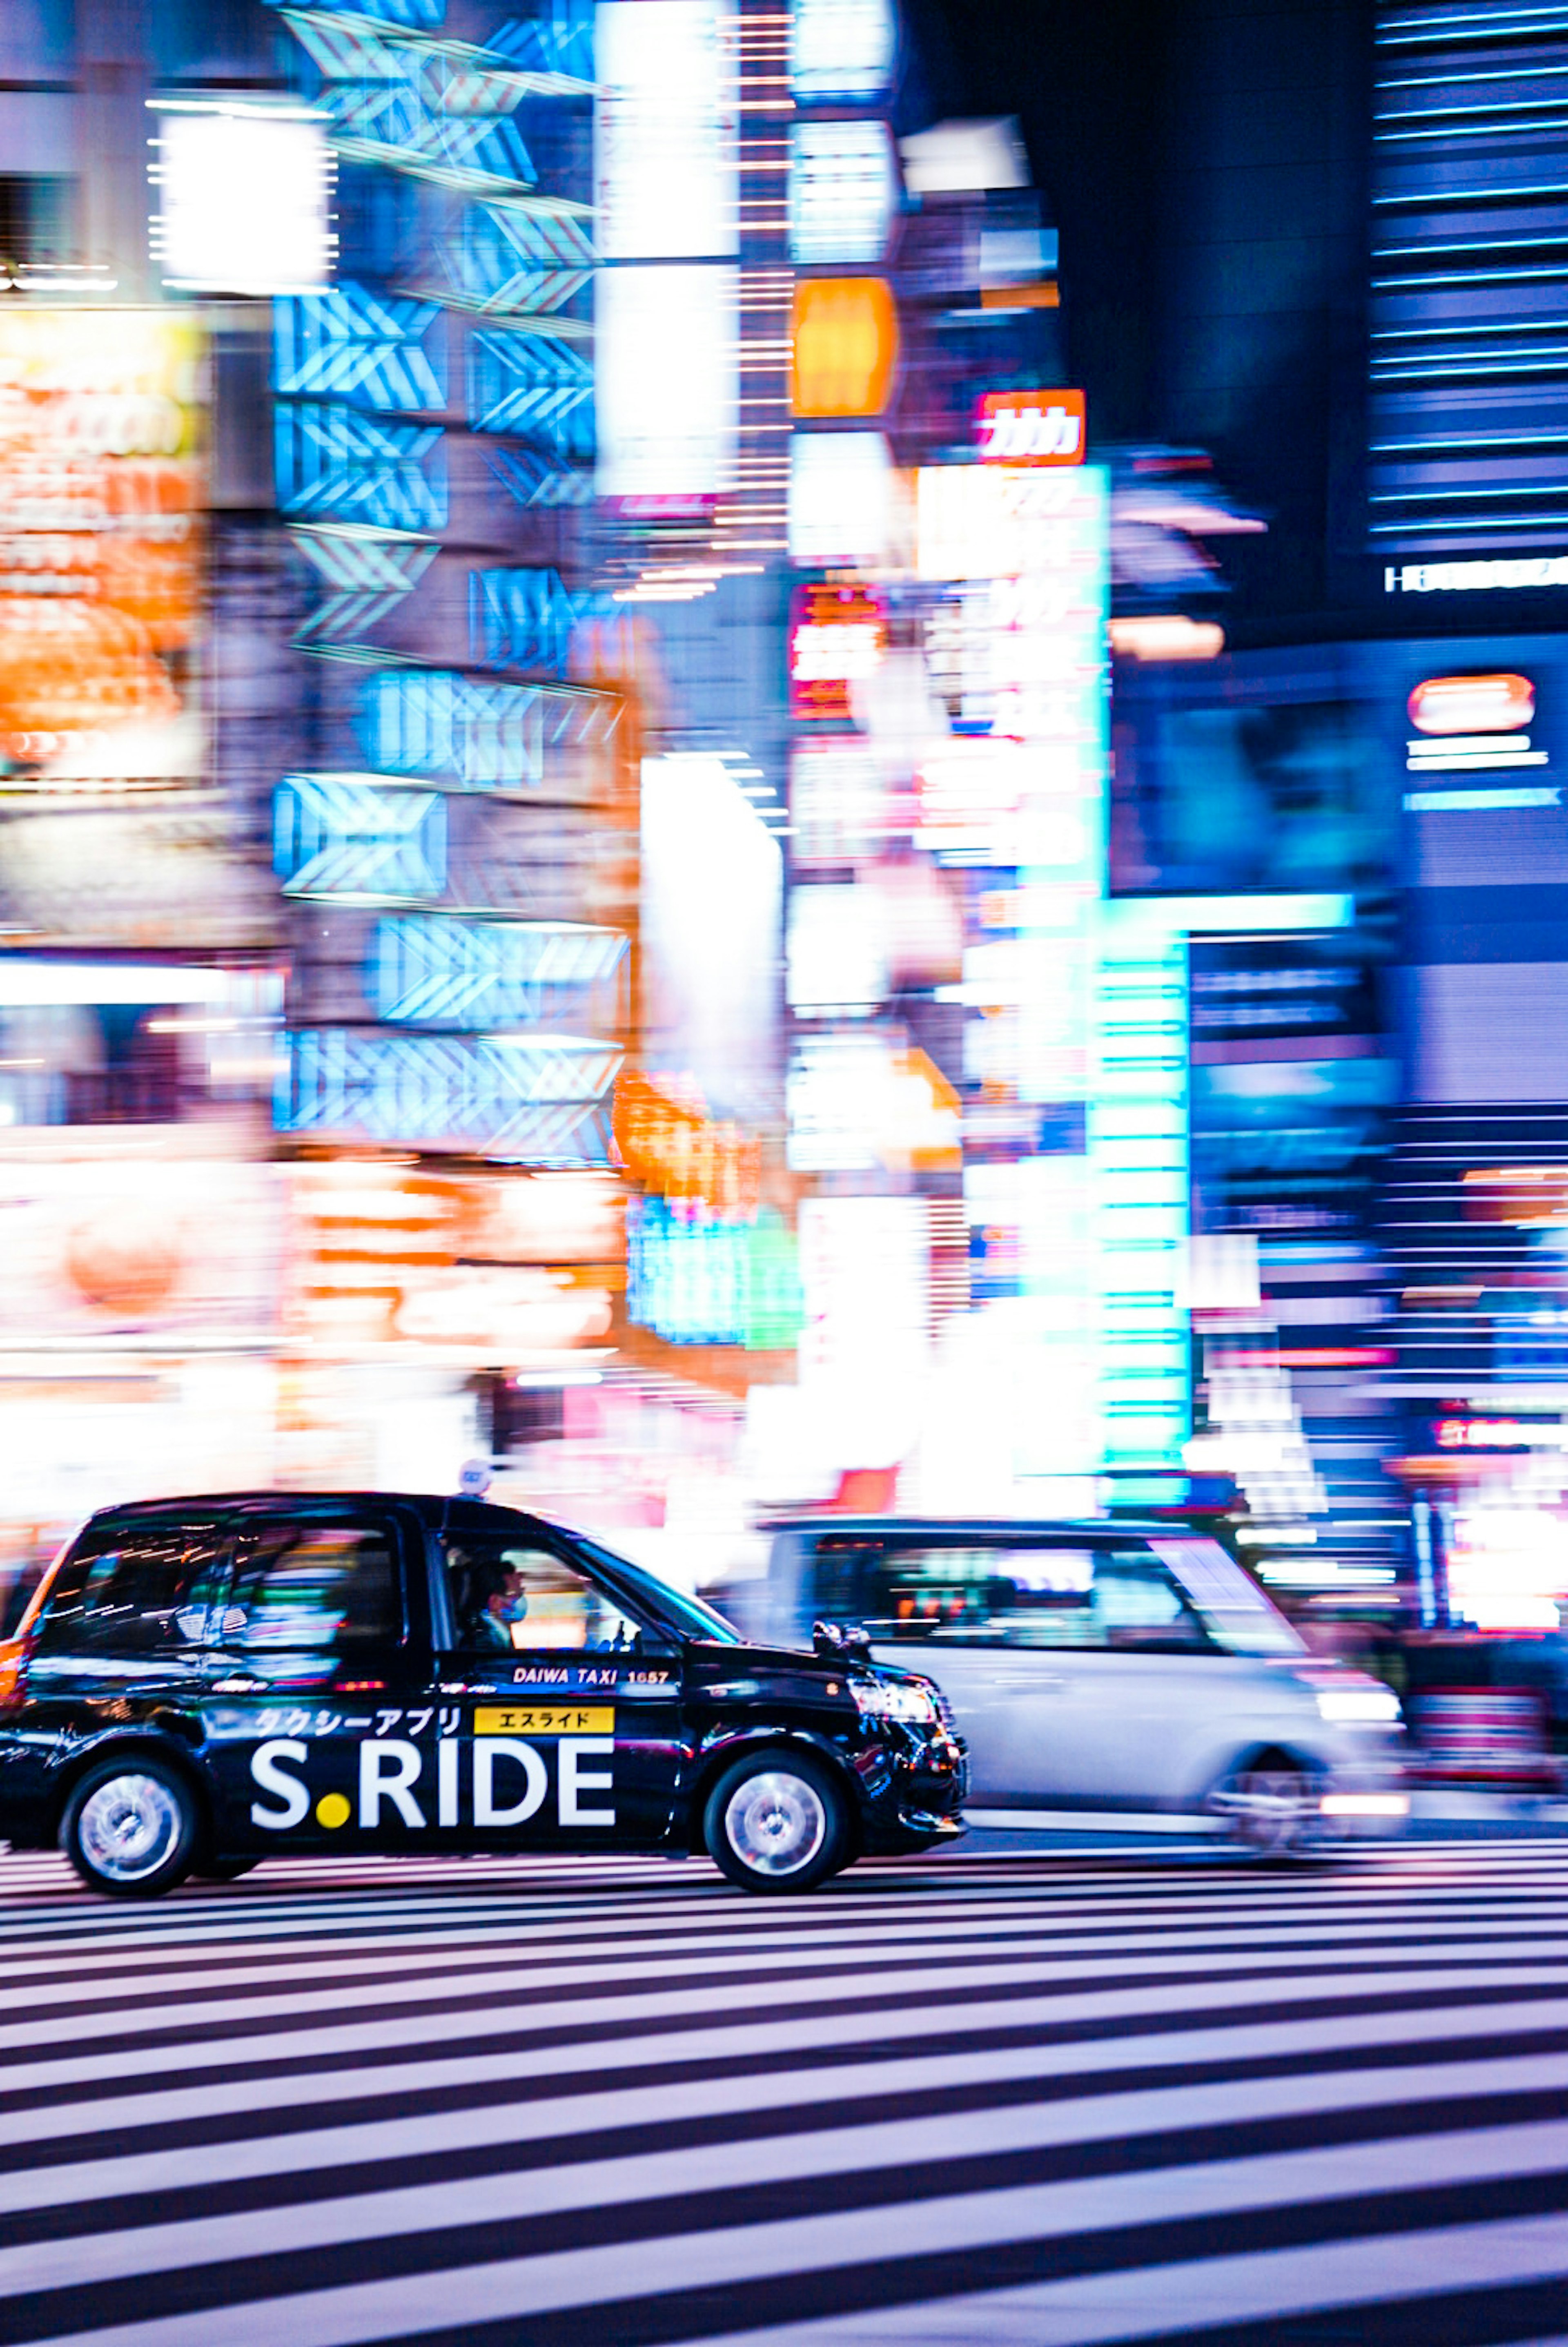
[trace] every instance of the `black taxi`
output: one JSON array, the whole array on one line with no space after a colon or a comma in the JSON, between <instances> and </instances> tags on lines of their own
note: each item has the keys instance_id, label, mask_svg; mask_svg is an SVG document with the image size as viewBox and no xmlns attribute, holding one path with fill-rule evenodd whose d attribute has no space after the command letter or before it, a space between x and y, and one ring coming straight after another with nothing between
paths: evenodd
<instances>
[{"instance_id":1,"label":"black taxi","mask_svg":"<svg viewBox=\"0 0 1568 2347\"><path fill-rule=\"evenodd\" d=\"M17 1850L60 1845L87 1884L115 1897L150 1897L195 1875L228 1881L275 1854L707 1850L732 1882L760 1892L805 1891L864 1854L912 1851L961 1833L965 1758L930 1681L871 1663L850 1639L820 1624L811 1652L750 1646L715 1612L590 1541L536 1517L473 1499L366 1493L304 1496L267 1492L123 1505L96 1514L52 1565L0 1659L0 1837Z\"/></svg>"}]
</instances>

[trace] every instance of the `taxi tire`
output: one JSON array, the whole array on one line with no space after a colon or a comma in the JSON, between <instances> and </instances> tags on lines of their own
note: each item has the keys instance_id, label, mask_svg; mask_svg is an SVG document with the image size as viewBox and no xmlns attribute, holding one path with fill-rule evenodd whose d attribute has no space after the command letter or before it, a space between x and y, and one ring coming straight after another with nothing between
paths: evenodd
<instances>
[{"instance_id":1,"label":"taxi tire","mask_svg":"<svg viewBox=\"0 0 1568 2347\"><path fill-rule=\"evenodd\" d=\"M190 1873L200 1842L202 1822L194 1790L178 1768L149 1754L134 1751L90 1768L71 1791L62 1818L59 1844L77 1875L89 1888L113 1899L151 1899L177 1887ZM139 1812L152 1833L157 1860L144 1871L119 1875L95 1862L93 1845L101 1840L109 1805L96 1798L118 1782L126 1788L127 1810Z\"/></svg>"},{"instance_id":2,"label":"taxi tire","mask_svg":"<svg viewBox=\"0 0 1568 2347\"><path fill-rule=\"evenodd\" d=\"M711 1858L729 1881L748 1891L763 1895L790 1895L809 1892L851 1861L854 1854L848 1802L826 1765L810 1755L772 1746L739 1758L718 1776L704 1807L703 1839ZM786 1799L790 1779L820 1808L822 1832L810 1854L797 1866L777 1873L751 1861L733 1838L736 1799L752 1781L771 1779ZM773 1788L759 1782L759 1797ZM796 1796L797 1802L809 1810L810 1803Z\"/></svg>"}]
</instances>

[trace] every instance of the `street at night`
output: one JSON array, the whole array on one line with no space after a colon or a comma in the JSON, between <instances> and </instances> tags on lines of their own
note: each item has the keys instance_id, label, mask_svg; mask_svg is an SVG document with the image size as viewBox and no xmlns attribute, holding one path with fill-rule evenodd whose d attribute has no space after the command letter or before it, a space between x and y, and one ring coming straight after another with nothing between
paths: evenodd
<instances>
[{"instance_id":1,"label":"street at night","mask_svg":"<svg viewBox=\"0 0 1568 2347\"><path fill-rule=\"evenodd\" d=\"M0 1864L0 1966L8 2004L0 2101L0 2338L123 2347L324 2347L408 2339L433 2347L746 2341L749 2347L1124 2340L1496 2342L1560 2331L1568 2247L1568 1840L1410 1842L1279 1869L1186 1846L1156 1855L1091 1850L859 1866L819 1895L785 1903L738 1898L705 1860L293 1862L137 1912L90 1899L52 1855Z\"/></svg>"}]
</instances>

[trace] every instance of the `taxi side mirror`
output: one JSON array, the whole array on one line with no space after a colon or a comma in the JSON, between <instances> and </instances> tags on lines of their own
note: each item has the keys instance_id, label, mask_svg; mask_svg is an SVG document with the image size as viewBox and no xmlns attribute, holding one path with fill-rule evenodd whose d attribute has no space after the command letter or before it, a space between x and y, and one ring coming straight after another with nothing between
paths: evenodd
<instances>
[{"instance_id":1,"label":"taxi side mirror","mask_svg":"<svg viewBox=\"0 0 1568 2347\"><path fill-rule=\"evenodd\" d=\"M871 1644L870 1634L862 1626L820 1620L813 1623L812 1642L813 1653L825 1659L869 1656Z\"/></svg>"}]
</instances>

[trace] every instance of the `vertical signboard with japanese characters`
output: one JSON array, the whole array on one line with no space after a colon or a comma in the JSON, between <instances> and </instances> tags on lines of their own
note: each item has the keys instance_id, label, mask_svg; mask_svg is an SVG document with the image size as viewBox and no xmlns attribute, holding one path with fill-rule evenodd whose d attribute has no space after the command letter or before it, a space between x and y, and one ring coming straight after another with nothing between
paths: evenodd
<instances>
[{"instance_id":1,"label":"vertical signboard with japanese characters","mask_svg":"<svg viewBox=\"0 0 1568 2347\"><path fill-rule=\"evenodd\" d=\"M970 873L963 962L965 1118L964 1184L974 1307L993 1326L981 1352L1002 1412L1012 1415L1013 1472L1054 1481L1064 1501L1101 1465L1098 1227L1087 1134L1097 1066L1098 912L1105 891L1105 731L1106 488L1099 471L985 465L923 470L919 478L919 569L927 581L949 583L963 673L962 730L934 743L917 779L923 832L938 858Z\"/></svg>"},{"instance_id":2,"label":"vertical signboard with japanese characters","mask_svg":"<svg viewBox=\"0 0 1568 2347\"><path fill-rule=\"evenodd\" d=\"M176 725L190 710L189 671L199 600L199 521L204 500L200 428L204 349L199 327L183 318L133 309L55 312L22 308L0 316L0 757L15 787L156 781L190 770L190 751Z\"/></svg>"}]
</instances>

